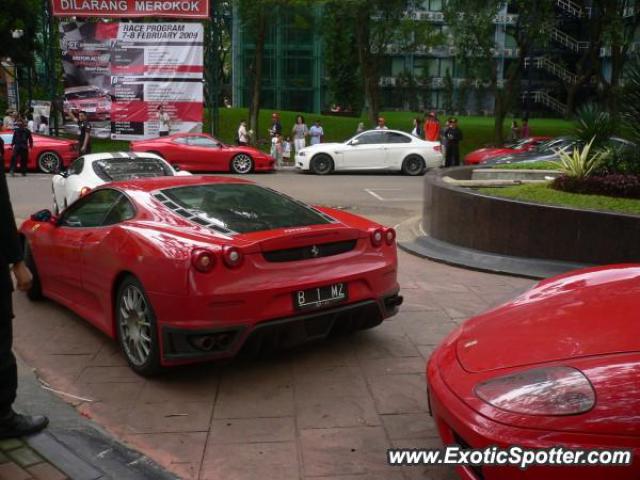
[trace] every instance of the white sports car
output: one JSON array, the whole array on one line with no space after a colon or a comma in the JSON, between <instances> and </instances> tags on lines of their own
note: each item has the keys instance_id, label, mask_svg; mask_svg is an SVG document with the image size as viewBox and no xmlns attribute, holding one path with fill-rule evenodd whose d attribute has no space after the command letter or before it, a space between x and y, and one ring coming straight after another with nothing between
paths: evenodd
<instances>
[{"instance_id":1,"label":"white sports car","mask_svg":"<svg viewBox=\"0 0 640 480\"><path fill-rule=\"evenodd\" d=\"M118 152L87 154L76 159L66 171L52 176L52 187L54 199L54 212L57 214L79 198L98 186L109 182L139 178L165 176L182 176L191 174L185 171L178 171L158 155L150 153Z\"/></svg>"},{"instance_id":2,"label":"white sports car","mask_svg":"<svg viewBox=\"0 0 640 480\"><path fill-rule=\"evenodd\" d=\"M363 170L400 171L407 175L421 175L429 168L441 166L443 158L440 143L427 141L401 131L391 130L370 130L361 133L343 143L322 143L307 147L296 153L295 164L297 169L323 175L334 171Z\"/></svg>"}]
</instances>

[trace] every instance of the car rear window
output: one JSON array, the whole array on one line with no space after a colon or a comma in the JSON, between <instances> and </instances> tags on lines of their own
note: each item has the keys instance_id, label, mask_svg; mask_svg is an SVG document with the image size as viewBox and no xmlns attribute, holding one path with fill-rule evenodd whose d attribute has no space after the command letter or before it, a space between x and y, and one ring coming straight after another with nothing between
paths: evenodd
<instances>
[{"instance_id":1,"label":"car rear window","mask_svg":"<svg viewBox=\"0 0 640 480\"><path fill-rule=\"evenodd\" d=\"M92 165L94 171L98 177L107 182L140 178L167 176L173 176L173 173L166 163L161 160L154 158L114 158L94 161Z\"/></svg>"},{"instance_id":2,"label":"car rear window","mask_svg":"<svg viewBox=\"0 0 640 480\"><path fill-rule=\"evenodd\" d=\"M287 196L269 189L249 184L216 184L179 187L163 190L154 196L168 208L182 216L209 228L230 233L245 233L283 228L291 228L330 223L334 220L310 207Z\"/></svg>"}]
</instances>

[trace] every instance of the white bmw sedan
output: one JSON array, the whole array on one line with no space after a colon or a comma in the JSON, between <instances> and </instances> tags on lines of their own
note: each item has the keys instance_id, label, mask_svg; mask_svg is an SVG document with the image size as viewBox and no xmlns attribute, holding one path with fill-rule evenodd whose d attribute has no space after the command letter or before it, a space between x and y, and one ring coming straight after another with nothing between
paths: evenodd
<instances>
[{"instance_id":1,"label":"white bmw sedan","mask_svg":"<svg viewBox=\"0 0 640 480\"><path fill-rule=\"evenodd\" d=\"M307 147L296 153L295 164L297 169L323 175L338 171L360 170L399 171L407 175L422 175L427 169L442 166L442 159L441 143L426 141L401 131L391 130L370 130L361 133L343 143L323 143Z\"/></svg>"},{"instance_id":2,"label":"white bmw sedan","mask_svg":"<svg viewBox=\"0 0 640 480\"><path fill-rule=\"evenodd\" d=\"M150 153L120 152L105 153L87 154L76 159L67 170L53 176L52 181L52 187L54 199L53 211L57 214L79 198L98 186L109 182L149 177L191 175L185 171L178 171L158 155Z\"/></svg>"}]
</instances>

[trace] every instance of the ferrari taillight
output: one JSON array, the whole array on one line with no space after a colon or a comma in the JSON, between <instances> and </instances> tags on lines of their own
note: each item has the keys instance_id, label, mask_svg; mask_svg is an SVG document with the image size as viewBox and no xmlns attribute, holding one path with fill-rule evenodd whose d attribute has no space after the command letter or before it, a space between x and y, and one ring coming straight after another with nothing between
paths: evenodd
<instances>
[{"instance_id":1,"label":"ferrari taillight","mask_svg":"<svg viewBox=\"0 0 640 480\"><path fill-rule=\"evenodd\" d=\"M241 251L235 247L226 247L223 251L223 259L225 264L230 268L237 268L241 266L243 262L244 257Z\"/></svg>"},{"instance_id":2,"label":"ferrari taillight","mask_svg":"<svg viewBox=\"0 0 640 480\"><path fill-rule=\"evenodd\" d=\"M442 147L441 145L437 145L435 146L434 147L434 151L437 151L435 152L441 153L442 151Z\"/></svg>"},{"instance_id":3,"label":"ferrari taillight","mask_svg":"<svg viewBox=\"0 0 640 480\"><path fill-rule=\"evenodd\" d=\"M92 188L84 186L86 187L82 187L82 189L80 191L80 197L82 197L88 194L91 190L91 189Z\"/></svg>"},{"instance_id":4,"label":"ferrari taillight","mask_svg":"<svg viewBox=\"0 0 640 480\"><path fill-rule=\"evenodd\" d=\"M394 242L396 238L396 231L392 228L388 228L385 232L385 241L387 245L393 245Z\"/></svg>"},{"instance_id":5,"label":"ferrari taillight","mask_svg":"<svg viewBox=\"0 0 640 480\"><path fill-rule=\"evenodd\" d=\"M214 253L204 249L197 249L192 252L191 262L193 267L199 272L204 273L208 273L214 269L215 263L215 257Z\"/></svg>"},{"instance_id":6,"label":"ferrari taillight","mask_svg":"<svg viewBox=\"0 0 640 480\"><path fill-rule=\"evenodd\" d=\"M383 244L384 238L384 230L379 228L372 231L371 232L371 242L374 247L379 247Z\"/></svg>"},{"instance_id":7,"label":"ferrari taillight","mask_svg":"<svg viewBox=\"0 0 640 480\"><path fill-rule=\"evenodd\" d=\"M474 392L480 399L497 408L518 414L555 416L574 415L587 412L595 405L596 395L592 385L584 374L575 368L563 366L557 366L529 370L492 379L477 385Z\"/></svg>"}]
</instances>

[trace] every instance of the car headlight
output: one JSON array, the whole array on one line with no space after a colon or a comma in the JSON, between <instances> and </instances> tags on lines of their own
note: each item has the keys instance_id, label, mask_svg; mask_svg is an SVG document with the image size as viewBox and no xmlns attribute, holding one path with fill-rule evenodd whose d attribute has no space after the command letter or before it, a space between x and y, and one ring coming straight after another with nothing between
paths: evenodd
<instances>
[{"instance_id":1,"label":"car headlight","mask_svg":"<svg viewBox=\"0 0 640 480\"><path fill-rule=\"evenodd\" d=\"M559 366L546 368L534 369L493 379L478 384L475 389L475 393L480 399L497 408L518 414L555 416L574 415L587 412L595 405L596 395L592 385L584 374L575 368Z\"/></svg>"}]
</instances>

